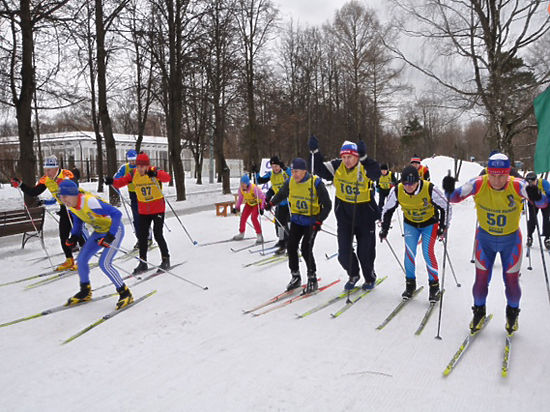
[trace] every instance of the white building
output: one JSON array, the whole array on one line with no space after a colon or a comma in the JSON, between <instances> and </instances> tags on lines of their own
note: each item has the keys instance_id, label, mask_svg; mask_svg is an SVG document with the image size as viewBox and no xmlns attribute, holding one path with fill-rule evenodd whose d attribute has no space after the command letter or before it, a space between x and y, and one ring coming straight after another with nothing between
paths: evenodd
<instances>
[{"instance_id":1,"label":"white building","mask_svg":"<svg viewBox=\"0 0 550 412\"><path fill-rule=\"evenodd\" d=\"M80 171L83 179L92 179L97 175L96 170L97 147L94 131L76 131L57 133L41 134L40 139L43 156L56 155L62 167L69 168L76 166ZM167 137L161 136L144 136L139 149L148 154L153 164L169 172ZM126 162L126 152L136 147L137 135L114 134L117 154L117 165ZM3 152L2 158L17 159L19 150L19 138L15 136L0 138L0 151ZM182 149L182 155L183 165L186 172L194 173L194 159L189 149ZM231 177L239 176L242 171L242 159L228 159L228 163L231 170ZM208 159L204 159L203 168L203 179L208 177ZM104 165L106 171L106 162L105 147L103 141Z\"/></svg>"}]
</instances>

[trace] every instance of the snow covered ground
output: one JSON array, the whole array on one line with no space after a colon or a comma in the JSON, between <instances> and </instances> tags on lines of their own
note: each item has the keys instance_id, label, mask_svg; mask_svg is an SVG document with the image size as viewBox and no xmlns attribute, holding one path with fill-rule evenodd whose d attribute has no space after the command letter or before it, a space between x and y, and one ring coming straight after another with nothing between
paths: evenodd
<instances>
[{"instance_id":1,"label":"snow covered ground","mask_svg":"<svg viewBox=\"0 0 550 412\"><path fill-rule=\"evenodd\" d=\"M434 339L437 329L437 312L420 337L413 335L427 305L427 274L421 255L417 256L419 284L426 284L426 289L381 331L374 330L399 301L404 284L403 273L386 245L380 244L377 249L376 272L389 278L364 299L336 320L329 316L342 305L337 304L301 320L294 317L341 291L346 277L335 258L327 261L323 255L336 252L336 238L323 232L317 237L315 250L321 286L339 278L342 282L315 296L257 318L242 314L242 309L250 308L280 292L289 280L287 262L265 267L241 267L259 257L246 252L234 253L229 249L246 243L196 247L191 244L172 216L166 220L172 231L166 235L173 262L188 261L174 272L209 287L206 292L166 274L132 288L133 280L127 282L136 298L156 288L158 293L64 346L61 342L114 308L115 297L0 329L0 349L3 371L0 380L0 397L3 410L85 410L147 411L158 410L205 411L282 410L329 411L368 410L479 411L546 410L550 398L546 368L550 364L548 317L549 308L538 244L533 251L533 271L522 270L522 298L519 333L514 337L509 378L499 376L504 340L504 296L500 263L497 259L487 305L494 318L447 379L441 373L465 336L471 314L474 267L470 262L475 222L472 200L455 206L448 248L461 287L457 288L447 265L441 340ZM45 286L25 291L23 283L0 288L0 324L62 303L79 289L76 275ZM181 216L189 231L199 243L228 238L237 232L238 217L216 218L213 205L219 195L210 193L196 196L195 206L209 205L208 210ZM19 248L20 236L0 239L0 252L3 268L0 283L43 272L46 262L32 263L31 259L43 254L37 241L33 239L23 251ZM449 158L426 159L436 185L452 166ZM388 238L400 257L403 253L403 241L396 221ZM480 166L464 162L461 173L462 181L477 174ZM109 281L97 268L90 273L94 288ZM59 244L52 229L45 241L51 253L59 252ZM272 223L262 222L266 239L274 239ZM128 249L136 241L128 225L124 244ZM171 203L182 212L192 200ZM336 223L332 214L324 229L335 231ZM149 253L150 261L159 263L158 249ZM130 271L136 260L119 264ZM12 196L3 196L12 189L4 188L0 205ZM438 243L437 254L441 259L443 247ZM96 293L100 294L113 290L111 286Z\"/></svg>"}]
</instances>

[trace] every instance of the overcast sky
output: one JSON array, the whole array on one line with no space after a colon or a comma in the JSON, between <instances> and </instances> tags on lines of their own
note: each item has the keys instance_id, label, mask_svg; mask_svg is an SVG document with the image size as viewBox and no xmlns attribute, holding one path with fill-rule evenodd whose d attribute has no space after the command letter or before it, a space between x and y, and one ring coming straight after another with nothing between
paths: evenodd
<instances>
[{"instance_id":1,"label":"overcast sky","mask_svg":"<svg viewBox=\"0 0 550 412\"><path fill-rule=\"evenodd\" d=\"M280 10L280 14L283 20L288 20L292 18L303 23L311 26L315 25L319 25L333 18L335 11L343 6L348 0L274 0L274 3L278 4ZM380 19L383 20L384 0L365 0L364 3L367 7L375 9L379 14Z\"/></svg>"}]
</instances>

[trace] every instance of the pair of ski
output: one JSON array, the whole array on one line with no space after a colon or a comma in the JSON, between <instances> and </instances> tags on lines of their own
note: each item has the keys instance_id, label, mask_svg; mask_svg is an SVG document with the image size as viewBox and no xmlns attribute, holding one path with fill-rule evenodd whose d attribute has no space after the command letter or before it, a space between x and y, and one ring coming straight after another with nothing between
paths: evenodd
<instances>
[{"instance_id":1,"label":"pair of ski","mask_svg":"<svg viewBox=\"0 0 550 412\"><path fill-rule=\"evenodd\" d=\"M331 318L336 318L348 310L356 303L370 293L373 289L369 289L364 291L359 296L355 296L356 293L362 291L362 287L356 287L349 291L345 291L309 310L297 316L297 318L302 318L306 317L327 307L337 302L347 298L345 305L339 310L331 314ZM377 286L385 280L387 277L386 275L385 277L377 279L374 286ZM354 299L350 299L353 294Z\"/></svg>"},{"instance_id":2,"label":"pair of ski","mask_svg":"<svg viewBox=\"0 0 550 412\"><path fill-rule=\"evenodd\" d=\"M276 250L278 246L266 247L265 246L266 244L274 242L274 240L269 240L271 241L266 241L264 242L264 246L263 250L261 247L258 250L252 251L249 250L249 252L254 253L265 251L266 252L269 250ZM261 243L259 244L255 242L256 243L239 248L230 248L231 252L237 253L245 250L250 249L256 246L261 246Z\"/></svg>"},{"instance_id":3,"label":"pair of ski","mask_svg":"<svg viewBox=\"0 0 550 412\"><path fill-rule=\"evenodd\" d=\"M274 255L276 254L269 256L266 257L243 265L244 268L252 266L263 266L284 261L288 259L288 257L286 254L280 255Z\"/></svg>"},{"instance_id":4,"label":"pair of ski","mask_svg":"<svg viewBox=\"0 0 550 412\"><path fill-rule=\"evenodd\" d=\"M480 329L474 332L470 331L453 356L443 372L444 377L449 375L455 368L457 364L472 343L493 317L493 313L486 317L484 322ZM508 377L509 366L512 344L512 340L513 334L507 333L505 338L505 342L501 367L501 377Z\"/></svg>"},{"instance_id":5,"label":"pair of ski","mask_svg":"<svg viewBox=\"0 0 550 412\"><path fill-rule=\"evenodd\" d=\"M208 246L220 244L234 242L245 240L248 240L255 239L255 237L247 237L240 240L236 240L232 238L231 239L227 239L198 244L199 247L203 247Z\"/></svg>"},{"instance_id":6,"label":"pair of ski","mask_svg":"<svg viewBox=\"0 0 550 412\"><path fill-rule=\"evenodd\" d=\"M277 295L263 303L251 309L243 310L243 314L251 314L254 316L260 316L281 308L295 302L315 295L323 291L340 282L340 278L326 285L319 287L316 291L309 293L304 293L308 284L301 285L301 287L288 291L282 293ZM269 306L270 307L260 312L257 311ZM321 281L320 277L317 281Z\"/></svg>"},{"instance_id":7,"label":"pair of ski","mask_svg":"<svg viewBox=\"0 0 550 412\"><path fill-rule=\"evenodd\" d=\"M408 303L418 295L424 288L424 286L422 286L415 290L411 298L402 300L387 317L383 320L381 324L376 327L377 330L381 330L393 319L402 311L402 309L406 307ZM415 332L415 335L419 336L422 332L427 324L438 302L439 301L431 301L426 311ZM445 290L442 290L439 297L440 299Z\"/></svg>"}]
</instances>

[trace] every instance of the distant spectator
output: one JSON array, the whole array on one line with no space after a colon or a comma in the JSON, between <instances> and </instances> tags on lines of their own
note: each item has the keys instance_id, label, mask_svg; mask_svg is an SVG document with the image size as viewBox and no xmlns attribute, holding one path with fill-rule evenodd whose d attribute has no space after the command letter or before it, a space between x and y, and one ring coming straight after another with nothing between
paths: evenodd
<instances>
[{"instance_id":1,"label":"distant spectator","mask_svg":"<svg viewBox=\"0 0 550 412\"><path fill-rule=\"evenodd\" d=\"M74 179L73 179L78 185L81 175L80 170L75 166L74 165L72 169L70 169L74 176Z\"/></svg>"}]
</instances>

